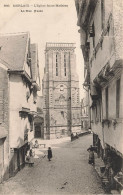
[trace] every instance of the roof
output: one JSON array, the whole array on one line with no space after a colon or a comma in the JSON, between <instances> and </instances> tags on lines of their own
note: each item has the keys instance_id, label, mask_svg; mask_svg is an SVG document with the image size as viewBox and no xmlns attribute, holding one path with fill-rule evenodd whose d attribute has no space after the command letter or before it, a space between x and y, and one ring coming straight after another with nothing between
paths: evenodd
<instances>
[{"instance_id":1,"label":"roof","mask_svg":"<svg viewBox=\"0 0 123 195\"><path fill-rule=\"evenodd\" d=\"M0 35L0 59L8 64L7 67L12 70L23 70L24 63L25 59L25 55L27 46L29 33L19 33L17 34L12 34Z\"/></svg>"},{"instance_id":2,"label":"roof","mask_svg":"<svg viewBox=\"0 0 123 195\"><path fill-rule=\"evenodd\" d=\"M4 35L0 35L0 62L4 64L8 69L9 72L17 73L18 71L19 73L22 72L29 80L30 78L28 77L30 77L24 68L25 62L27 62L27 53L31 52L31 67L32 77L31 79L34 83L35 86L36 84L39 88L40 86L39 70L38 61L38 54L37 45L35 44L30 44L29 35L28 31L27 33L8 34Z\"/></svg>"}]
</instances>

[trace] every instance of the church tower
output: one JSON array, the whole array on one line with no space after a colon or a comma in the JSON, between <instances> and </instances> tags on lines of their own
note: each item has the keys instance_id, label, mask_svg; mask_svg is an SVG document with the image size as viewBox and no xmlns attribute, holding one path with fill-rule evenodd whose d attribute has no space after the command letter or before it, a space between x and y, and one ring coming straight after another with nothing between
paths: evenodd
<instances>
[{"instance_id":1,"label":"church tower","mask_svg":"<svg viewBox=\"0 0 123 195\"><path fill-rule=\"evenodd\" d=\"M78 77L76 73L76 62L74 50L75 48L75 44L73 43L46 43L45 58L45 65L43 82L43 86L44 108L44 138L46 139L50 139L57 138L70 135L72 131L73 132L79 132L81 129L81 113L79 95L79 82Z\"/></svg>"}]
</instances>

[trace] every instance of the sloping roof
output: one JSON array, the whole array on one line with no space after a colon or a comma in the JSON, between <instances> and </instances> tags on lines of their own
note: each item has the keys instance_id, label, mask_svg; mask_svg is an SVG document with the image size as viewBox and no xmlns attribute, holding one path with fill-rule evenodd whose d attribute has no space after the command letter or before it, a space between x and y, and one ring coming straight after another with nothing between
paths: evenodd
<instances>
[{"instance_id":1,"label":"sloping roof","mask_svg":"<svg viewBox=\"0 0 123 195\"><path fill-rule=\"evenodd\" d=\"M0 59L4 61L8 64L8 68L12 70L23 70L23 67L25 59L25 54L27 46L29 33L19 33L18 34L0 35Z\"/></svg>"},{"instance_id":2,"label":"sloping roof","mask_svg":"<svg viewBox=\"0 0 123 195\"><path fill-rule=\"evenodd\" d=\"M30 46L31 58L31 62L32 76L33 81L36 81L38 69L37 71L37 45L35 44L31 44Z\"/></svg>"}]
</instances>

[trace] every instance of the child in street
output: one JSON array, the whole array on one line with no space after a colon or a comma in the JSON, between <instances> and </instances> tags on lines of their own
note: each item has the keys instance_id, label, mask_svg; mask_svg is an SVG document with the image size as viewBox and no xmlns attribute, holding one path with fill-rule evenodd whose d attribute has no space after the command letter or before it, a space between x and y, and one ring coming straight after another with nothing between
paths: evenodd
<instances>
[{"instance_id":1,"label":"child in street","mask_svg":"<svg viewBox=\"0 0 123 195\"><path fill-rule=\"evenodd\" d=\"M48 147L48 158L50 162L52 157L52 152L51 147Z\"/></svg>"}]
</instances>

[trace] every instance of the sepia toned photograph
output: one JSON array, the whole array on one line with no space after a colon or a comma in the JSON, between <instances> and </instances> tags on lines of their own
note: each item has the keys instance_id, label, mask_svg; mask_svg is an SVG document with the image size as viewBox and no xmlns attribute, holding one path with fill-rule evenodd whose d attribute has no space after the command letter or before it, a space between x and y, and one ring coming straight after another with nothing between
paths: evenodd
<instances>
[{"instance_id":1,"label":"sepia toned photograph","mask_svg":"<svg viewBox=\"0 0 123 195\"><path fill-rule=\"evenodd\" d=\"M112 194L123 195L123 0L0 0L0 195L7 195L75 195Z\"/></svg>"}]
</instances>

